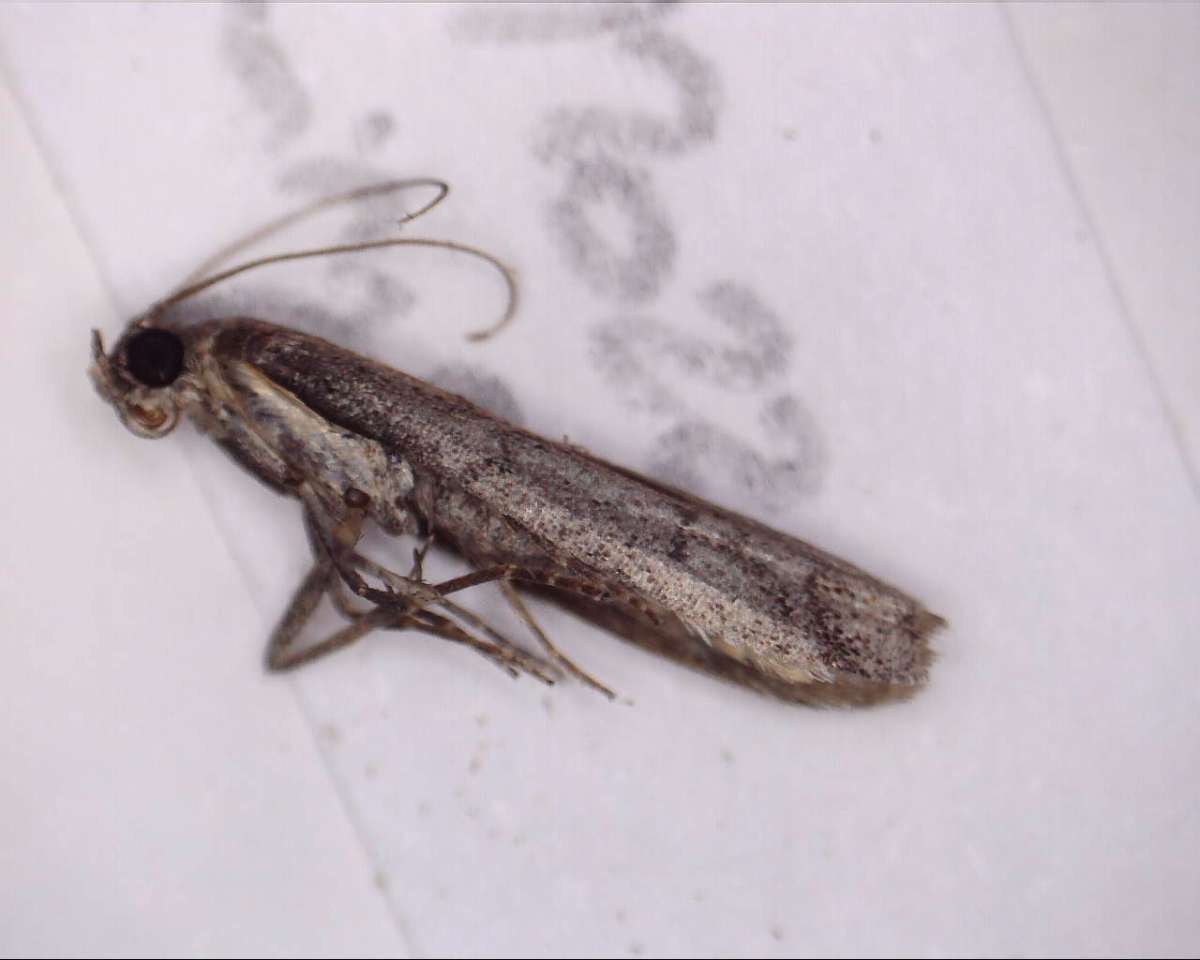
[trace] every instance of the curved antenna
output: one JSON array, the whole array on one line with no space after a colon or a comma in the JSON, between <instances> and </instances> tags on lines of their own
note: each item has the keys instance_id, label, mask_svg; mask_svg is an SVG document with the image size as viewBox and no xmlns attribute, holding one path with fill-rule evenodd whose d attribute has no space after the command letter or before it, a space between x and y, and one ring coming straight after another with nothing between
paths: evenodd
<instances>
[{"instance_id":1,"label":"curved antenna","mask_svg":"<svg viewBox=\"0 0 1200 960\"><path fill-rule=\"evenodd\" d=\"M407 179L385 181L327 196L310 202L259 227L216 251L191 272L175 290L178 291L188 288L201 280L242 251L287 227L331 207L371 197L384 195L415 187L427 186L434 187L438 192L435 198L413 213L407 214L399 221L400 226L411 221L434 209L448 194L450 189L447 182L433 178L411 178Z\"/></svg>"},{"instance_id":2,"label":"curved antenna","mask_svg":"<svg viewBox=\"0 0 1200 960\"><path fill-rule=\"evenodd\" d=\"M446 249L471 255L486 261L498 270L504 279L509 293L508 303L501 317L490 327L467 334L468 340L481 341L495 334L512 319L518 305L518 288L514 271L496 257L476 247L451 241L428 238L397 238L309 249L269 256L249 261L194 282L153 305L143 316L143 322L149 321L168 308L183 301L208 288L242 273L272 264L289 261L399 246L419 246Z\"/></svg>"}]
</instances>

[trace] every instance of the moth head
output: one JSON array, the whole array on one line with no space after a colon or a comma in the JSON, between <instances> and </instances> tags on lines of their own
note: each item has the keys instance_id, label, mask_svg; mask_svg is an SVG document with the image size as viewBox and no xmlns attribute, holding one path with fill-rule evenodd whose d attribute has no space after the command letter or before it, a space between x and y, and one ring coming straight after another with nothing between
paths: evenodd
<instances>
[{"instance_id":1,"label":"moth head","mask_svg":"<svg viewBox=\"0 0 1200 960\"><path fill-rule=\"evenodd\" d=\"M180 394L187 365L187 343L180 334L168 328L155 326L140 319L129 324L110 352L106 354L100 332L92 330L92 350L93 364L89 372L98 391L116 410L125 426L140 437L156 438L168 435L178 422L182 400Z\"/></svg>"}]
</instances>

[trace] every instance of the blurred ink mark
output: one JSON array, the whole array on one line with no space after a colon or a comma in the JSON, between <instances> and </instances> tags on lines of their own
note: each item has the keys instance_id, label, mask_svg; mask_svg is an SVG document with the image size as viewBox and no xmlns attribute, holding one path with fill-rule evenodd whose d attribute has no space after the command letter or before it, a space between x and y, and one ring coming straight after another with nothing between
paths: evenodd
<instances>
[{"instance_id":1,"label":"blurred ink mark","mask_svg":"<svg viewBox=\"0 0 1200 960\"><path fill-rule=\"evenodd\" d=\"M766 432L770 454L764 454L723 428L703 420L683 420L659 436L657 449L652 456L650 470L653 475L671 484L714 493L727 483L745 492L763 509L785 510L796 496L813 494L819 488L824 469L824 450L815 423L795 398L789 395L778 398L766 407L760 419L770 425Z\"/></svg>"},{"instance_id":2,"label":"blurred ink mark","mask_svg":"<svg viewBox=\"0 0 1200 960\"><path fill-rule=\"evenodd\" d=\"M599 294L628 302L641 302L656 296L675 261L676 239L645 177L613 159L579 160L573 164L563 196L551 205L551 224L569 261L579 275ZM602 235L596 224L596 211L606 208L623 216L629 224L623 250Z\"/></svg>"},{"instance_id":3,"label":"blurred ink mark","mask_svg":"<svg viewBox=\"0 0 1200 960\"><path fill-rule=\"evenodd\" d=\"M673 368L687 380L702 380L727 391L750 392L761 390L785 376L794 344L781 319L747 287L728 280L707 286L698 296L698 303L733 335L734 344L718 343L697 334L683 332L653 317L618 317L592 330L592 356L600 373L617 389L621 402L629 408L678 420L660 435L650 468L655 475L676 485L713 491L712 477L719 476L745 490L764 508L779 509L797 494L811 494L819 488L826 464L825 444L815 421L799 399L789 392L765 402L758 418L767 453L706 419L685 399L690 392L668 385L666 371Z\"/></svg>"},{"instance_id":4,"label":"blurred ink mark","mask_svg":"<svg viewBox=\"0 0 1200 960\"><path fill-rule=\"evenodd\" d=\"M660 30L645 7L578 4L569 7L471 8L450 25L460 38L512 43L545 42L605 34L612 36L619 52L668 78L677 96L674 115L640 109L620 110L603 105L560 106L547 113L534 138L533 151L543 163L559 165L567 177L561 195L549 205L549 224L572 269L595 293L613 300L642 305L656 298L675 267L677 237L645 171L630 166L634 156L673 156L716 138L721 104L720 79L713 64L683 41ZM695 390L675 388L672 379L711 384L726 392L757 393L786 378L794 344L786 326L749 288L729 280L710 284L698 293L699 307L727 331L724 339L685 331L648 316L621 316L591 330L591 359L625 406L674 423L659 435L659 447L652 458L652 471L677 485L720 489L713 476L730 479L767 509L780 509L797 495L819 488L826 460L822 434L802 402L790 392L762 398L757 422L766 443L755 445L712 423L696 410ZM784 139L796 139L798 130L792 125L783 130Z\"/></svg>"},{"instance_id":5,"label":"blurred ink mark","mask_svg":"<svg viewBox=\"0 0 1200 960\"><path fill-rule=\"evenodd\" d=\"M352 298L357 296L356 315L364 319L385 315L404 316L411 312L416 302L416 296L411 288L396 278L395 274L366 262L349 258L333 258L329 265L329 274L334 283L343 287L340 291L335 288L330 292L342 302L353 302Z\"/></svg>"},{"instance_id":6,"label":"blurred ink mark","mask_svg":"<svg viewBox=\"0 0 1200 960\"><path fill-rule=\"evenodd\" d=\"M642 2L615 4L608 2L576 2L571 4L491 5L473 5L459 11L449 24L450 34L457 39L476 42L521 43L541 43L590 37L651 20L670 9L671 4Z\"/></svg>"},{"instance_id":7,"label":"blurred ink mark","mask_svg":"<svg viewBox=\"0 0 1200 960\"><path fill-rule=\"evenodd\" d=\"M634 59L658 68L672 83L678 94L678 118L673 120L648 111L615 109L603 106L558 107L549 114L534 150L542 161L591 156L607 151L628 155L637 153L672 154L715 139L720 97L716 72L711 63L684 42L656 28L623 30L616 39L618 50Z\"/></svg>"},{"instance_id":8,"label":"blurred ink mark","mask_svg":"<svg viewBox=\"0 0 1200 960\"><path fill-rule=\"evenodd\" d=\"M265 145L269 148L277 148L300 135L311 123L312 108L309 96L297 76L281 46L271 37L266 28L266 8L259 5L238 5L232 7L222 37L222 52L225 60L238 79L254 108L264 116L268 125Z\"/></svg>"},{"instance_id":9,"label":"blurred ink mark","mask_svg":"<svg viewBox=\"0 0 1200 960\"><path fill-rule=\"evenodd\" d=\"M218 292L206 292L192 299L170 307L164 316L174 323L189 325L207 320L233 316L272 318L302 331L333 339L340 333L347 334L350 326L348 319L338 317L325 308L284 289L259 282L252 285L240 286L230 285ZM340 342L349 342L351 338L347 337Z\"/></svg>"},{"instance_id":10,"label":"blurred ink mark","mask_svg":"<svg viewBox=\"0 0 1200 960\"><path fill-rule=\"evenodd\" d=\"M287 191L310 192L315 194L343 192L383 181L389 176L385 171L356 160L349 160L336 156L321 156L300 160L289 165L277 179L280 188ZM372 198L371 207L388 197Z\"/></svg>"},{"instance_id":11,"label":"blurred ink mark","mask_svg":"<svg viewBox=\"0 0 1200 960\"><path fill-rule=\"evenodd\" d=\"M765 379L782 375L786 370L792 349L792 340L778 315L765 306L753 291L732 281L723 281L712 284L699 295L699 301L704 309L715 317L741 341L741 346L716 346L697 339L679 338L678 348L686 355L689 350L696 355L696 373L720 385L736 389L744 389L760 386Z\"/></svg>"},{"instance_id":12,"label":"blurred ink mark","mask_svg":"<svg viewBox=\"0 0 1200 960\"><path fill-rule=\"evenodd\" d=\"M336 310L285 287L260 281L239 286L233 284L219 292L207 293L170 308L166 315L174 322L186 325L228 316L272 318L296 328L362 352L376 352L375 331L382 320L411 313L415 298L407 286L382 271L334 261L330 263L328 300L338 305Z\"/></svg>"},{"instance_id":13,"label":"blurred ink mark","mask_svg":"<svg viewBox=\"0 0 1200 960\"><path fill-rule=\"evenodd\" d=\"M369 153L378 150L394 135L396 128L396 120L390 112L381 109L369 112L354 124L353 137L356 149L360 153Z\"/></svg>"},{"instance_id":14,"label":"blurred ink mark","mask_svg":"<svg viewBox=\"0 0 1200 960\"><path fill-rule=\"evenodd\" d=\"M619 391L621 402L629 409L657 414L666 414L680 409L680 403L673 391L654 376L644 361L644 355L631 332L642 330L658 322L647 318L619 318L593 328L591 339L593 363L600 374Z\"/></svg>"},{"instance_id":15,"label":"blurred ink mark","mask_svg":"<svg viewBox=\"0 0 1200 960\"><path fill-rule=\"evenodd\" d=\"M511 389L499 378L475 366L461 363L438 366L428 377L429 381L442 389L463 397L501 418L518 425L524 424L523 412Z\"/></svg>"},{"instance_id":16,"label":"blurred ink mark","mask_svg":"<svg viewBox=\"0 0 1200 960\"><path fill-rule=\"evenodd\" d=\"M629 374L636 368L672 366L689 378L700 379L729 390L746 391L761 388L767 380L784 375L793 349L792 339L779 316L765 306L753 291L733 281L720 281L709 286L697 296L701 307L733 334L734 343L717 343L701 335L682 331L652 317L618 317L593 330L593 355L616 385L630 384ZM665 404L655 403L654 407L665 408Z\"/></svg>"},{"instance_id":17,"label":"blurred ink mark","mask_svg":"<svg viewBox=\"0 0 1200 960\"><path fill-rule=\"evenodd\" d=\"M277 179L278 187L287 192L310 193L315 198L349 191L392 179L394 174L384 169L356 160L346 160L335 155L305 159L290 165ZM370 203L357 204L349 208L349 220L337 235L340 243L356 243L396 236L398 223L421 204L422 197L402 191L397 193L373 198Z\"/></svg>"},{"instance_id":18,"label":"blurred ink mark","mask_svg":"<svg viewBox=\"0 0 1200 960\"><path fill-rule=\"evenodd\" d=\"M772 469L777 478L786 478L791 491L809 494L817 492L822 484L828 460L824 436L811 412L795 394L786 393L766 403L759 414L759 421L767 437L777 438L782 457L773 462Z\"/></svg>"}]
</instances>

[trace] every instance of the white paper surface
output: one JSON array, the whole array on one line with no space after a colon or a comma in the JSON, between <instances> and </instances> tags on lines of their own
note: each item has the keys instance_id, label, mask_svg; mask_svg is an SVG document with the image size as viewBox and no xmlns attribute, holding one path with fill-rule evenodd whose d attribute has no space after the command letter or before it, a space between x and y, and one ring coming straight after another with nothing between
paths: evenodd
<instances>
[{"instance_id":1,"label":"white paper surface","mask_svg":"<svg viewBox=\"0 0 1200 960\"><path fill-rule=\"evenodd\" d=\"M1136 30L1112 13L952 6L8 6L0 7L3 323L7 335L2 614L8 653L0 679L0 947L10 954L637 955L1189 954L1197 941L1200 534L1195 447L1195 252L1160 238L1197 236L1198 209L1137 203L1173 170L1183 200L1197 196L1192 119L1158 60L1196 80L1196 7L1139 7ZM223 295L229 308L264 310L482 399L534 429L675 482L820 545L911 591L949 619L929 688L910 703L860 713L785 707L658 661L544 606L537 616L563 647L622 695L613 705L578 685L513 684L479 658L423 637L378 637L284 679L262 673L264 640L307 564L297 508L256 485L190 430L153 445L128 435L85 380L89 327L109 336L229 239L310 198L379 178L423 175L451 181L451 199L405 232L474 243L512 263L522 280L522 309L506 332L480 345L463 338L496 317L503 291L484 265L430 250L259 275ZM1130 89L1094 59L1122 28L1139 60L1129 75L1163 82ZM1080 114L1091 75L1125 94L1110 113ZM335 243L347 234L343 214L276 243ZM1131 117L1153 162L1143 169L1118 152ZM502 619L502 604L481 592L478 610Z\"/></svg>"}]
</instances>

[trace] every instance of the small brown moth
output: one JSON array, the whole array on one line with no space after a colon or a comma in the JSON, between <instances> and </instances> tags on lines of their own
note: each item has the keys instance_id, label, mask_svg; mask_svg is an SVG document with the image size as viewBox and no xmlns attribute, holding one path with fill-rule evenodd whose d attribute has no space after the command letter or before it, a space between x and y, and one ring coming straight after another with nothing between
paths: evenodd
<instances>
[{"instance_id":1,"label":"small brown moth","mask_svg":"<svg viewBox=\"0 0 1200 960\"><path fill-rule=\"evenodd\" d=\"M927 638L943 621L906 594L795 538L590 455L575 446L538 437L438 388L311 335L245 316L183 323L166 317L168 307L238 273L278 261L404 244L434 245L482 256L511 276L497 260L462 244L404 238L268 257L198 279L130 323L109 354L94 330L92 380L129 429L144 437L164 437L184 414L262 482L301 503L314 560L268 644L268 669L286 670L353 643L377 628L415 629L472 647L511 673L528 673L550 683L563 669L611 695L556 648L535 623L515 584L548 597L626 639L710 674L792 701L827 704L867 704L909 695L925 681L931 659ZM458 591L490 581L498 581L511 605L548 653L543 659L520 648L450 597ZM368 522L391 534L420 538L410 573L400 575L365 556L358 547ZM422 558L434 540L458 552L476 571L435 585L422 577ZM255 240L322 207L421 184L438 186L440 202L447 188L436 181L395 181L330 198L283 218L252 236ZM349 623L322 642L298 647L300 630L326 595Z\"/></svg>"}]
</instances>

